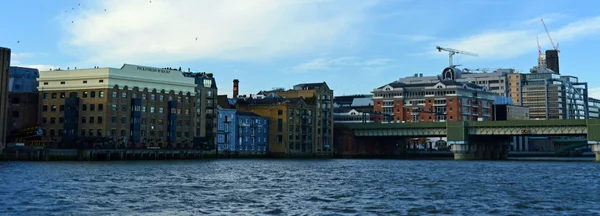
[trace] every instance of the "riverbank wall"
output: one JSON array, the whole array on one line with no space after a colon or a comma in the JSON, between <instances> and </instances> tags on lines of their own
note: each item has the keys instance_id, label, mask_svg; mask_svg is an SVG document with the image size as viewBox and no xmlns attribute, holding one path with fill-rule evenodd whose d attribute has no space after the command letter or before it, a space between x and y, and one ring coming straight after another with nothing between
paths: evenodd
<instances>
[{"instance_id":1,"label":"riverbank wall","mask_svg":"<svg viewBox=\"0 0 600 216\"><path fill-rule=\"evenodd\" d=\"M453 153L449 151L410 151L404 154L399 155L389 154L370 154L372 155L360 154L328 155L300 154L289 155L287 154L254 154L232 153L217 153L213 151L189 150L155 150L105 149L79 150L77 149L47 149L43 150L24 152L0 153L0 161L99 161L122 160L183 160L227 158L261 158L284 159L311 159L334 158L361 159L453 159ZM508 156L513 158L522 157L565 157L565 155L557 155L552 152L510 152ZM594 157L593 153L589 154L578 155L573 157Z\"/></svg>"}]
</instances>

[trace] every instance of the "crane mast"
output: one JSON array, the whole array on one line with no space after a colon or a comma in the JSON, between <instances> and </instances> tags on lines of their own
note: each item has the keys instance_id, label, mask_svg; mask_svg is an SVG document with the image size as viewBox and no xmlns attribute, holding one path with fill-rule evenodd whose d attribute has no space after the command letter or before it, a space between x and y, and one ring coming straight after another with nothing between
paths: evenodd
<instances>
[{"instance_id":1,"label":"crane mast","mask_svg":"<svg viewBox=\"0 0 600 216\"><path fill-rule=\"evenodd\" d=\"M449 53L449 66L452 67L458 66L453 64L453 56L456 54L460 54L474 56L478 56L478 54L460 50L455 49L451 48L446 48L438 46L436 46L436 50L437 48L438 52L445 51Z\"/></svg>"}]
</instances>

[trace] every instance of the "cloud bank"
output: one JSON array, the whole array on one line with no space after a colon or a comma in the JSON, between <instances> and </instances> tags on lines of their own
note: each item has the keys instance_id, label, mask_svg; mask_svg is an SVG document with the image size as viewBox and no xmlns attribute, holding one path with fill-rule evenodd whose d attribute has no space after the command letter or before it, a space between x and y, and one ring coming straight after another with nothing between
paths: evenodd
<instances>
[{"instance_id":1,"label":"cloud bank","mask_svg":"<svg viewBox=\"0 0 600 216\"><path fill-rule=\"evenodd\" d=\"M73 55L80 56L82 61L89 64L120 64L126 62L133 62L142 64L155 63L163 63L203 59L244 61L249 60L267 60L318 52L332 48L357 35L360 25L364 19L368 10L377 1L368 1L350 0L341 7L339 2L324 0L297 0L293 1L267 0L238 1L232 0L180 0L176 1L156 0L126 0L102 0L80 8L74 13L58 17L67 33L62 44L64 50Z\"/></svg>"}]
</instances>

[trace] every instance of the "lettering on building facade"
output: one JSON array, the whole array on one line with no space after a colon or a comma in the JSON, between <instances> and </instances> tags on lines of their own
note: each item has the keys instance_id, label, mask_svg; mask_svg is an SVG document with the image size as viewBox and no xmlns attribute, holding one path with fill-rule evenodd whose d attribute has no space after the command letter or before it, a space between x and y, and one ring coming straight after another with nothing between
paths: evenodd
<instances>
[{"instance_id":1,"label":"lettering on building facade","mask_svg":"<svg viewBox=\"0 0 600 216\"><path fill-rule=\"evenodd\" d=\"M137 66L137 70L146 71L161 73L163 73L170 74L170 70L169 70L154 68L143 67Z\"/></svg>"}]
</instances>

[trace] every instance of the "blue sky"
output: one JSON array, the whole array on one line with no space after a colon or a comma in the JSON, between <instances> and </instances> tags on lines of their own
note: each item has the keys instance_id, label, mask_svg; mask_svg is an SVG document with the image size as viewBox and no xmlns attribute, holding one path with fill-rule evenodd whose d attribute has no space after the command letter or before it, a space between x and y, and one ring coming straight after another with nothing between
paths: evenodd
<instances>
[{"instance_id":1,"label":"blue sky","mask_svg":"<svg viewBox=\"0 0 600 216\"><path fill-rule=\"evenodd\" d=\"M2 1L0 45L13 49L13 64L40 68L75 67L81 68L99 66L119 67L124 63L161 67L181 67L186 70L214 72L221 93L231 94L232 79L240 79L240 93L251 93L276 87L290 87L296 83L326 81L337 95L368 93L373 89L402 77L417 73L436 75L448 64L447 53L439 53L434 49L436 45L479 53L478 57L456 56L455 62L469 68L513 68L526 72L537 63L537 35L543 49L550 49L551 45L539 19L544 18L554 40L559 43L561 73L578 76L589 83L591 95L600 96L600 78L595 71L600 38L600 1L582 1L542 0L452 0L305 0L291 1L269 0L222 0L218 1L184 0L97 0L64 0L58 1L36 0Z\"/></svg>"}]
</instances>

